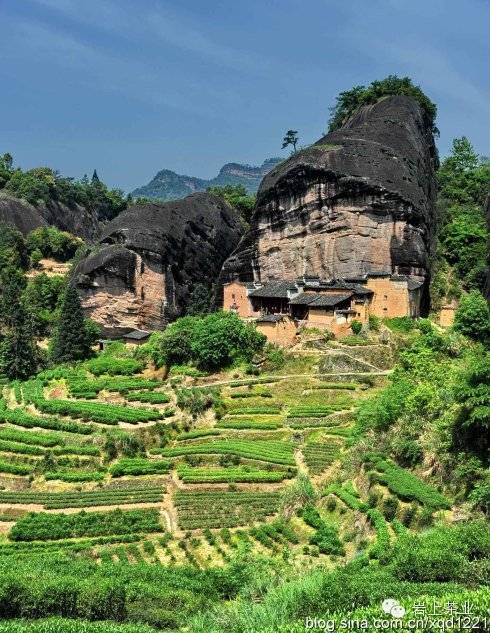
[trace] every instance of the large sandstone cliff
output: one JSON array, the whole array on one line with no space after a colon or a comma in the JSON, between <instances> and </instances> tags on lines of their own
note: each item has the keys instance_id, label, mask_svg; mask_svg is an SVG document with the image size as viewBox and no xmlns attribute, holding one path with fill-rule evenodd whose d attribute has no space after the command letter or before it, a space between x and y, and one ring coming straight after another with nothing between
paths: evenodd
<instances>
[{"instance_id":1,"label":"large sandstone cliff","mask_svg":"<svg viewBox=\"0 0 490 633\"><path fill-rule=\"evenodd\" d=\"M224 261L237 245L242 234L242 227L238 214L220 198L206 193L196 193L182 200L165 203L149 203L133 206L121 214L105 227L99 243L90 255L77 266L74 275L87 314L103 326L107 335L117 335L132 329L154 329L163 327L170 319L182 314L195 284L200 283L212 289Z\"/></svg>"},{"instance_id":2,"label":"large sandstone cliff","mask_svg":"<svg viewBox=\"0 0 490 633\"><path fill-rule=\"evenodd\" d=\"M436 189L434 170L437 165L437 155L429 119L416 100L404 96L392 96L363 107L339 129L328 134L311 146L298 152L274 168L264 179L259 190L256 208L250 229L225 264L221 276L222 283L233 278L264 281L276 278L292 279L303 274L315 274L325 278L347 278L373 272L390 272L407 275L427 282L429 275L429 259L434 233L434 208Z\"/></svg>"}]
</instances>

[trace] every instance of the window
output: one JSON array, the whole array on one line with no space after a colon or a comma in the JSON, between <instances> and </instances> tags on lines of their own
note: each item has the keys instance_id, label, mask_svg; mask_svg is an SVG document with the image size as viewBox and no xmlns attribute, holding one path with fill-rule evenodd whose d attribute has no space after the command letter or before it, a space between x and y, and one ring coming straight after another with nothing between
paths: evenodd
<instances>
[{"instance_id":1,"label":"window","mask_svg":"<svg viewBox=\"0 0 490 633\"><path fill-rule=\"evenodd\" d=\"M144 288L141 288L140 294L141 298L141 300L145 300L145 293Z\"/></svg>"}]
</instances>

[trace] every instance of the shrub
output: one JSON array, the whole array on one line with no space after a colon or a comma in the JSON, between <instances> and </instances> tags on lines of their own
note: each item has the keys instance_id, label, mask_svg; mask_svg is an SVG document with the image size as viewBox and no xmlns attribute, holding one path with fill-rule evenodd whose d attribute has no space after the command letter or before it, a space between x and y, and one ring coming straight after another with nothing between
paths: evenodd
<instances>
[{"instance_id":1,"label":"shrub","mask_svg":"<svg viewBox=\"0 0 490 633\"><path fill-rule=\"evenodd\" d=\"M343 555L344 549L342 544L338 536L337 531L333 526L327 524L321 517L317 509L313 506L309 504L301 511L301 515L306 524L315 529L315 533L309 538L309 544L317 546L320 553L334 555Z\"/></svg>"},{"instance_id":2,"label":"shrub","mask_svg":"<svg viewBox=\"0 0 490 633\"><path fill-rule=\"evenodd\" d=\"M47 227L40 227L30 232L27 237L26 241L27 249L31 254L31 259L35 253L39 253L41 257L52 258L58 261L67 261L73 258L78 248L83 245L83 240L67 232L61 231L57 228L53 226Z\"/></svg>"},{"instance_id":3,"label":"shrub","mask_svg":"<svg viewBox=\"0 0 490 633\"><path fill-rule=\"evenodd\" d=\"M10 531L10 538L15 541L52 540L85 536L98 536L116 534L128 534L142 532L158 532L162 530L159 520L158 510L135 510L125 511L117 510L110 512L83 512L72 514L62 514L30 513L20 518Z\"/></svg>"},{"instance_id":4,"label":"shrub","mask_svg":"<svg viewBox=\"0 0 490 633\"><path fill-rule=\"evenodd\" d=\"M463 334L471 338L485 342L490 339L490 309L488 303L479 291L475 290L462 297L458 308L455 315L454 328Z\"/></svg>"},{"instance_id":5,"label":"shrub","mask_svg":"<svg viewBox=\"0 0 490 633\"><path fill-rule=\"evenodd\" d=\"M218 440L196 443L181 443L177 446L169 448L157 449L150 451L155 454L160 454L166 457L175 457L194 454L197 455L233 455L244 458L274 463L294 466L295 464L292 445L288 442L263 440L217 439Z\"/></svg>"},{"instance_id":6,"label":"shrub","mask_svg":"<svg viewBox=\"0 0 490 633\"><path fill-rule=\"evenodd\" d=\"M393 453L398 462L403 466L412 467L421 462L423 454L422 449L416 440L410 439L402 436L394 441L393 446Z\"/></svg>"},{"instance_id":7,"label":"shrub","mask_svg":"<svg viewBox=\"0 0 490 633\"><path fill-rule=\"evenodd\" d=\"M89 361L84 365L90 372L96 376L107 374L113 376L117 376L122 375L126 376L138 373L142 371L144 367L143 363L134 359L128 358L115 358L109 355L103 354Z\"/></svg>"},{"instance_id":8,"label":"shrub","mask_svg":"<svg viewBox=\"0 0 490 633\"><path fill-rule=\"evenodd\" d=\"M225 528L251 524L257 521L262 521L267 517L277 512L279 504L279 494L274 492L241 492L218 490L179 491L174 495L174 502L177 509L179 525L182 529Z\"/></svg>"},{"instance_id":9,"label":"shrub","mask_svg":"<svg viewBox=\"0 0 490 633\"><path fill-rule=\"evenodd\" d=\"M490 443L489 435L490 419L490 353L480 357L472 358L468 370L460 378L456 391L456 400L460 405L460 409L456 418L453 430L453 446L461 447L466 451L478 454L485 458L488 454Z\"/></svg>"},{"instance_id":10,"label":"shrub","mask_svg":"<svg viewBox=\"0 0 490 633\"><path fill-rule=\"evenodd\" d=\"M353 320L351 323L351 328L354 335L359 335L362 329L362 324L361 322L357 320Z\"/></svg>"},{"instance_id":11,"label":"shrub","mask_svg":"<svg viewBox=\"0 0 490 633\"><path fill-rule=\"evenodd\" d=\"M435 132L438 130L435 127L435 121L437 110L436 106L424 93L419 86L413 84L412 80L408 77L399 77L395 75L390 75L382 80L376 80L367 86L361 85L356 86L349 90L342 92L337 96L336 104L331 110L331 117L329 121L329 132L338 128L361 107L366 104L375 103L385 95L406 95L412 97L417 100L425 112Z\"/></svg>"},{"instance_id":12,"label":"shrub","mask_svg":"<svg viewBox=\"0 0 490 633\"><path fill-rule=\"evenodd\" d=\"M194 418L196 417L214 405L215 401L219 400L219 394L218 390L194 388L177 389L177 406L182 409L189 411Z\"/></svg>"},{"instance_id":13,"label":"shrub","mask_svg":"<svg viewBox=\"0 0 490 633\"><path fill-rule=\"evenodd\" d=\"M411 505L405 508L402 514L402 522L406 527L410 527L413 523L416 517L417 513L417 505L413 503Z\"/></svg>"},{"instance_id":14,"label":"shrub","mask_svg":"<svg viewBox=\"0 0 490 633\"><path fill-rule=\"evenodd\" d=\"M488 529L483 522L471 522L460 526L444 527L435 528L420 535L406 534L397 541L392 551L392 568L397 577L403 580L410 580L420 582L432 582L459 581L468 574L470 561L487 558L490 550L490 541Z\"/></svg>"},{"instance_id":15,"label":"shrub","mask_svg":"<svg viewBox=\"0 0 490 633\"><path fill-rule=\"evenodd\" d=\"M381 318L373 314L370 314L368 318L369 327L372 331L377 332L379 332L381 325Z\"/></svg>"},{"instance_id":16,"label":"shrub","mask_svg":"<svg viewBox=\"0 0 490 633\"><path fill-rule=\"evenodd\" d=\"M140 458L128 458L120 460L111 466L110 471L113 477L119 477L129 475L135 476L152 474L167 473L172 467L171 463L167 460L151 460Z\"/></svg>"},{"instance_id":17,"label":"shrub","mask_svg":"<svg viewBox=\"0 0 490 633\"><path fill-rule=\"evenodd\" d=\"M400 379L390 383L388 386L375 396L364 401L359 405L356 416L359 424L362 429L374 428L384 430L396 422L404 407L405 400L412 390L412 385L406 380Z\"/></svg>"},{"instance_id":18,"label":"shrub","mask_svg":"<svg viewBox=\"0 0 490 633\"><path fill-rule=\"evenodd\" d=\"M185 317L174 322L161 334L155 342L152 355L154 362L158 365L183 364L193 362L200 368L210 371L214 371L227 366L238 360L250 361L255 353L262 349L266 339L250 324L246 324L235 314L228 312L218 312L201 317Z\"/></svg>"},{"instance_id":19,"label":"shrub","mask_svg":"<svg viewBox=\"0 0 490 633\"><path fill-rule=\"evenodd\" d=\"M324 495L334 494L346 504L350 509L359 511L364 512L367 510L367 505L343 487L334 484L330 486L325 490Z\"/></svg>"},{"instance_id":20,"label":"shrub","mask_svg":"<svg viewBox=\"0 0 490 633\"><path fill-rule=\"evenodd\" d=\"M399 502L397 498L391 496L384 499L382 505L381 509L383 514L387 521L391 521L395 518L397 511L399 507Z\"/></svg>"},{"instance_id":21,"label":"shrub","mask_svg":"<svg viewBox=\"0 0 490 633\"><path fill-rule=\"evenodd\" d=\"M370 551L370 555L375 558L386 557L388 554L390 546L390 539L387 525L384 516L376 509L375 508L367 510L367 515L376 532L376 542Z\"/></svg>"},{"instance_id":22,"label":"shrub","mask_svg":"<svg viewBox=\"0 0 490 633\"><path fill-rule=\"evenodd\" d=\"M376 469L381 473L376 476L376 479L387 486L391 492L401 499L407 501L411 501L415 500L432 510L451 507L450 502L444 496L431 486L427 484L411 473L398 466L392 462L376 456L368 457L368 463L373 463Z\"/></svg>"}]
</instances>

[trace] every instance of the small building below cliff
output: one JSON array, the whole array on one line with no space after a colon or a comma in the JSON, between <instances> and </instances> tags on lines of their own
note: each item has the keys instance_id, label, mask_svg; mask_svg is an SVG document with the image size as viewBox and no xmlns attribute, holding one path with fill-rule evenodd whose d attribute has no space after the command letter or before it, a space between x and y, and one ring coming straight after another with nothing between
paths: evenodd
<instances>
[{"instance_id":1,"label":"small building below cliff","mask_svg":"<svg viewBox=\"0 0 490 633\"><path fill-rule=\"evenodd\" d=\"M422 281L403 276L386 273L376 273L357 278L344 280L323 280L315 276L304 276L293 281L287 280L273 280L265 283L233 281L224 285L223 296L223 309L237 313L241 318L255 320L258 328L272 341L284 344L286 339L291 340L292 326L285 323L292 323L295 327L304 326L328 330L337 335L346 334L354 320L366 323L371 315L384 318L409 316L415 318L420 315L420 308Z\"/></svg>"}]
</instances>

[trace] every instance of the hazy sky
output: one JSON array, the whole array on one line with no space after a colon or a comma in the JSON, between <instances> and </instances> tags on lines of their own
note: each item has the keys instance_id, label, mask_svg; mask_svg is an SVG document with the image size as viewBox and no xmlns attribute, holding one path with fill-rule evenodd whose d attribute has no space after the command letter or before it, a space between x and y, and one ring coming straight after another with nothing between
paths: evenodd
<instances>
[{"instance_id":1,"label":"hazy sky","mask_svg":"<svg viewBox=\"0 0 490 633\"><path fill-rule=\"evenodd\" d=\"M104 181L127 191L148 181L161 167L200 177L212 177L225 161L261 163L264 158L281 154L281 139L288 127L299 130L301 144L313 143L325 129L329 109L339 91L394 73L411 76L438 105L439 149L444 156L455 136L467 135L481 154L490 154L489 0L217 0L0 0L0 152L9 151L23 168L49 164L66 175L80 177L96 168Z\"/></svg>"}]
</instances>

